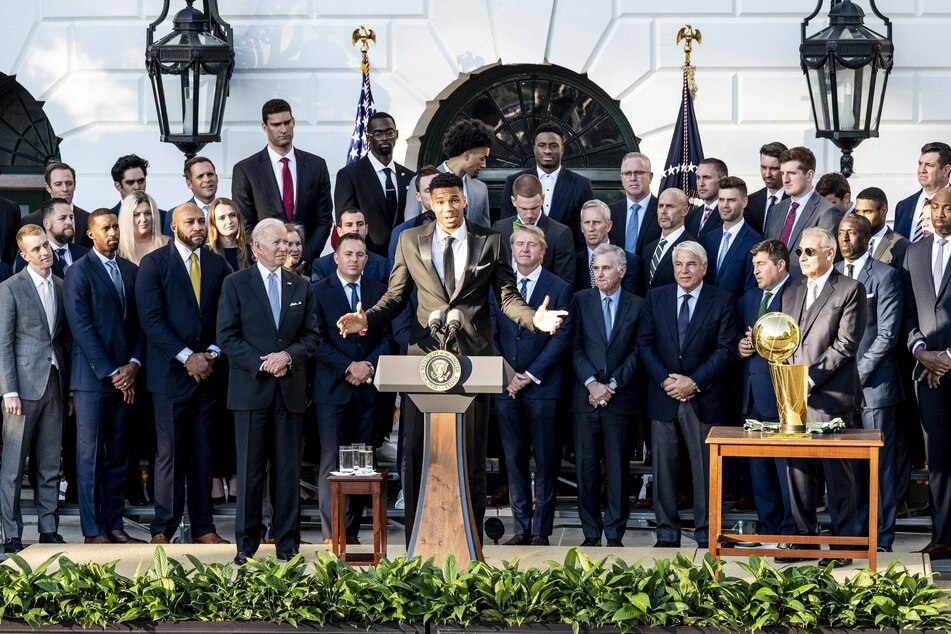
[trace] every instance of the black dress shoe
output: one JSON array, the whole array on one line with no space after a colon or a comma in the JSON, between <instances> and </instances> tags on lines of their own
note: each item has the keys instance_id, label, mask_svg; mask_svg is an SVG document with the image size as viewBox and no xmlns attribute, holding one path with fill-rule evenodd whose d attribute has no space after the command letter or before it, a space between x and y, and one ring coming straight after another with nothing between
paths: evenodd
<instances>
[{"instance_id":1,"label":"black dress shoe","mask_svg":"<svg viewBox=\"0 0 951 634\"><path fill-rule=\"evenodd\" d=\"M680 544L676 542L664 540L657 540L653 547L656 548L680 548Z\"/></svg>"},{"instance_id":2,"label":"black dress shoe","mask_svg":"<svg viewBox=\"0 0 951 634\"><path fill-rule=\"evenodd\" d=\"M538 546L548 546L550 545L548 537L544 536L533 536L531 539L531 545Z\"/></svg>"},{"instance_id":3,"label":"black dress shoe","mask_svg":"<svg viewBox=\"0 0 951 634\"><path fill-rule=\"evenodd\" d=\"M239 551L234 558L234 563L240 566L242 566L248 562L253 556L252 554L247 552Z\"/></svg>"},{"instance_id":4,"label":"black dress shoe","mask_svg":"<svg viewBox=\"0 0 951 634\"><path fill-rule=\"evenodd\" d=\"M853 560L849 558L823 558L818 561L818 567L823 568L827 567L832 563L833 568L837 568L847 566L852 564Z\"/></svg>"},{"instance_id":5,"label":"black dress shoe","mask_svg":"<svg viewBox=\"0 0 951 634\"><path fill-rule=\"evenodd\" d=\"M585 538L583 542L579 545L582 547L600 547L601 543L600 538Z\"/></svg>"},{"instance_id":6,"label":"black dress shoe","mask_svg":"<svg viewBox=\"0 0 951 634\"><path fill-rule=\"evenodd\" d=\"M220 505L225 503L226 501L226 497L224 496L218 496L216 497L212 497L212 501L213 505Z\"/></svg>"},{"instance_id":7,"label":"black dress shoe","mask_svg":"<svg viewBox=\"0 0 951 634\"><path fill-rule=\"evenodd\" d=\"M607 542L607 546L609 547L613 547L618 548L623 547L623 545L622 540L618 539L608 539Z\"/></svg>"},{"instance_id":8,"label":"black dress shoe","mask_svg":"<svg viewBox=\"0 0 951 634\"><path fill-rule=\"evenodd\" d=\"M357 535L347 535L345 540L347 545L360 545L360 542Z\"/></svg>"},{"instance_id":9,"label":"black dress shoe","mask_svg":"<svg viewBox=\"0 0 951 634\"><path fill-rule=\"evenodd\" d=\"M277 561L282 562L287 562L294 557L299 554L299 550L293 548L283 551L277 551L276 556Z\"/></svg>"},{"instance_id":10,"label":"black dress shoe","mask_svg":"<svg viewBox=\"0 0 951 634\"><path fill-rule=\"evenodd\" d=\"M146 543L144 540L131 537L129 534L122 529L111 531L106 532L106 536L111 543L120 544Z\"/></svg>"},{"instance_id":11,"label":"black dress shoe","mask_svg":"<svg viewBox=\"0 0 951 634\"><path fill-rule=\"evenodd\" d=\"M526 545L530 543L530 538L527 534L523 534L515 533L511 538L502 544L506 546L515 546Z\"/></svg>"},{"instance_id":12,"label":"black dress shoe","mask_svg":"<svg viewBox=\"0 0 951 634\"><path fill-rule=\"evenodd\" d=\"M39 533L39 543L50 544L64 544L66 543L63 537L59 534L55 532L50 533Z\"/></svg>"},{"instance_id":13,"label":"black dress shoe","mask_svg":"<svg viewBox=\"0 0 951 634\"><path fill-rule=\"evenodd\" d=\"M6 540L3 545L3 552L9 554L14 553L18 553L24 549L24 546L20 538L11 538Z\"/></svg>"}]
</instances>

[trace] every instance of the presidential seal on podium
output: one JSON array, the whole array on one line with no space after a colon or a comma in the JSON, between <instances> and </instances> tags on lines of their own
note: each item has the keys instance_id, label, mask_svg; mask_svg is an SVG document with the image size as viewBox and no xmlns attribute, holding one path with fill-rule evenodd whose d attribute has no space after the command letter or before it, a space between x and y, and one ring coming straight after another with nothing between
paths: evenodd
<instances>
[{"instance_id":1,"label":"presidential seal on podium","mask_svg":"<svg viewBox=\"0 0 951 634\"><path fill-rule=\"evenodd\" d=\"M424 356L420 364L420 378L424 385L433 391L448 391L457 385L461 377L461 365L459 359L449 351L443 350L436 350Z\"/></svg>"}]
</instances>

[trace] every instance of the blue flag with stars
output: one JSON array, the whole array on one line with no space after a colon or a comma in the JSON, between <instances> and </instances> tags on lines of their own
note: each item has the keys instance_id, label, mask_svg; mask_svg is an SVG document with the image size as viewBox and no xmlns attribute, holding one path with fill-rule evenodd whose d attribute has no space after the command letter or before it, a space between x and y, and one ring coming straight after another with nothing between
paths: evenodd
<instances>
[{"instance_id":1,"label":"blue flag with stars","mask_svg":"<svg viewBox=\"0 0 951 634\"><path fill-rule=\"evenodd\" d=\"M364 53L361 64L362 76L362 84L356 112L354 130L350 142L346 159L347 164L353 163L363 157L369 150L367 135L367 127L370 117L375 114L375 110L370 83L369 61L366 53Z\"/></svg>"},{"instance_id":2,"label":"blue flag with stars","mask_svg":"<svg viewBox=\"0 0 951 634\"><path fill-rule=\"evenodd\" d=\"M690 70L685 65L682 101L663 173L663 177L659 187L659 192L672 187L680 189L686 193L689 198L697 198L696 169L704 157L701 140L693 106L693 98L688 85L688 74Z\"/></svg>"}]
</instances>

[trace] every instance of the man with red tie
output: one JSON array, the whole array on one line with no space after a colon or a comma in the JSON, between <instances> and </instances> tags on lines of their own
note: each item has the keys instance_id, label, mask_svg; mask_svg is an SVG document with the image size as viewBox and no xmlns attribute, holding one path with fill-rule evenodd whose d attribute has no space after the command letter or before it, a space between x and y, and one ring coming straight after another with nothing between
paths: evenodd
<instances>
[{"instance_id":1,"label":"man with red tie","mask_svg":"<svg viewBox=\"0 0 951 634\"><path fill-rule=\"evenodd\" d=\"M684 224L688 232L701 241L709 233L722 227L722 221L717 210L720 180L728 176L728 168L724 161L711 157L702 160L697 168L697 194L702 200L704 204L693 207L688 214Z\"/></svg>"}]
</instances>

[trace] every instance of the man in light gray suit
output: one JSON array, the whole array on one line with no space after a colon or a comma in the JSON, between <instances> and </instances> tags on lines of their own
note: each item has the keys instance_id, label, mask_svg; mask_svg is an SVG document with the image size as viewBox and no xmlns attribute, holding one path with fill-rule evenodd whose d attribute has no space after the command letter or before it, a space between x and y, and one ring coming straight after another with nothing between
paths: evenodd
<instances>
[{"instance_id":1,"label":"man in light gray suit","mask_svg":"<svg viewBox=\"0 0 951 634\"><path fill-rule=\"evenodd\" d=\"M853 214L843 218L839 225L838 242L843 261L835 264L836 271L861 283L865 287L867 312L867 327L858 345L857 362L859 375L863 388L862 426L866 429L880 429L883 433L884 445L880 451L879 486L878 548L890 552L895 536L896 501L895 497L896 473L896 406L903 400L903 391L898 371L896 348L900 332L902 312L902 293L900 276L897 270L873 258L868 248L873 226L862 216ZM856 527L860 534L866 534L868 523L868 462L855 460L857 506Z\"/></svg>"},{"instance_id":2,"label":"man in light gray suit","mask_svg":"<svg viewBox=\"0 0 951 634\"><path fill-rule=\"evenodd\" d=\"M783 152L780 157L781 169L784 190L788 197L773 207L769 214L765 234L767 239L779 239L786 245L790 253L794 253L799 246L804 230L811 227L823 227L834 235L842 215L838 209L814 190L813 181L815 176L816 160L812 151L804 147L794 147ZM791 258L789 273L795 277L800 274L800 264L797 258Z\"/></svg>"},{"instance_id":3,"label":"man in light gray suit","mask_svg":"<svg viewBox=\"0 0 951 634\"><path fill-rule=\"evenodd\" d=\"M466 221L487 228L491 227L487 185L478 179L479 172L486 166L486 160L495 140L493 130L479 120L462 119L452 126L444 135L442 144L444 154L448 157L437 169L443 173L452 173L461 178L463 182L463 192L466 199L465 217ZM413 218L421 213L421 204L416 198L407 197L404 215L405 221ZM410 191L415 190L415 176L408 186Z\"/></svg>"},{"instance_id":4,"label":"man in light gray suit","mask_svg":"<svg viewBox=\"0 0 951 634\"><path fill-rule=\"evenodd\" d=\"M45 231L37 225L26 225L17 232L17 242L21 256L29 265L0 285L0 390L3 396L3 448L0 466L0 517L5 538L4 553L14 553L23 549L22 538L23 524L20 508L20 495L25 463L33 448L35 478L33 482L41 543L65 543L57 531L58 524L57 507L62 429L66 396L67 352L69 332L65 317L62 282L52 274L53 253Z\"/></svg>"},{"instance_id":5,"label":"man in light gray suit","mask_svg":"<svg viewBox=\"0 0 951 634\"><path fill-rule=\"evenodd\" d=\"M813 227L804 230L796 253L804 277L790 281L782 299L782 309L800 325L800 345L788 363L809 365L809 389L807 421L829 421L839 416L849 428L857 426L862 399L862 390L856 358L859 343L865 330L867 318L865 290L860 283L837 272L832 266L837 247L834 236L825 228ZM796 523L797 535L818 535L816 508L818 493L818 469L821 463L828 489L828 504L831 517L831 534L841 536L855 535L855 477L847 460L790 458L787 463L791 511ZM847 565L848 560L838 559L835 565ZM829 560L820 560L820 565L828 565ZM795 557L776 560L787 562Z\"/></svg>"}]
</instances>

